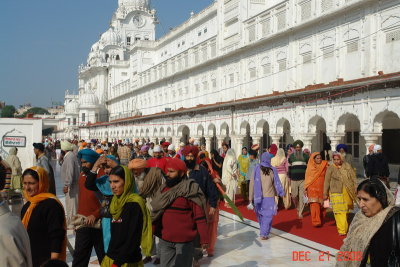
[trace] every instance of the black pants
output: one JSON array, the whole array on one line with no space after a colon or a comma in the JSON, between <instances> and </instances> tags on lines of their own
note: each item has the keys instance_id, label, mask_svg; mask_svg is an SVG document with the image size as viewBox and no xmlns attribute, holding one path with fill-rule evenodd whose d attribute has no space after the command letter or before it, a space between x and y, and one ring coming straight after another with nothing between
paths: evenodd
<instances>
[{"instance_id":1,"label":"black pants","mask_svg":"<svg viewBox=\"0 0 400 267\"><path fill-rule=\"evenodd\" d=\"M75 248L72 266L75 267L86 267L89 265L92 249L94 247L100 264L105 255L103 242L102 233L101 229L97 229L88 227L83 227L76 231Z\"/></svg>"}]
</instances>

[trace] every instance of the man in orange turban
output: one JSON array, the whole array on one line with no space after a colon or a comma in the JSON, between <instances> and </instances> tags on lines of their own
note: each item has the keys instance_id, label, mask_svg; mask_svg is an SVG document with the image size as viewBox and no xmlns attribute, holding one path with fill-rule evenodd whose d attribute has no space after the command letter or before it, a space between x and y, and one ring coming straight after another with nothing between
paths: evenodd
<instances>
[{"instance_id":1,"label":"man in orange turban","mask_svg":"<svg viewBox=\"0 0 400 267\"><path fill-rule=\"evenodd\" d=\"M139 193L141 192L141 190L144 180L144 178L147 173L148 163L146 160L137 158L138 159L134 159L129 162L128 167L133 173L134 179L135 179L136 187L137 188Z\"/></svg>"}]
</instances>

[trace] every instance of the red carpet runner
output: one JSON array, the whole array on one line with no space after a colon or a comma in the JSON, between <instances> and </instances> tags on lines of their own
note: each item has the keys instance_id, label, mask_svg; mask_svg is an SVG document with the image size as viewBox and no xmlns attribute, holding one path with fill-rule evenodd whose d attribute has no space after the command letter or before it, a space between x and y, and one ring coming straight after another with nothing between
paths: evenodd
<instances>
[{"instance_id":1,"label":"red carpet runner","mask_svg":"<svg viewBox=\"0 0 400 267\"><path fill-rule=\"evenodd\" d=\"M319 228L312 227L310 213L306 206L306 210L303 214L304 218L301 220L297 218L297 214L295 209L285 210L281 208L273 219L273 225L272 227L309 240L319 243L332 248L339 249L343 242L344 237L339 236L337 230L333 216L334 215L330 212L324 217L323 226ZM244 217L247 219L257 222L256 216L254 212L247 209L246 205L240 195L236 195L236 205ZM228 212L233 213L232 209L224 207L224 202L220 202L220 209Z\"/></svg>"}]
</instances>

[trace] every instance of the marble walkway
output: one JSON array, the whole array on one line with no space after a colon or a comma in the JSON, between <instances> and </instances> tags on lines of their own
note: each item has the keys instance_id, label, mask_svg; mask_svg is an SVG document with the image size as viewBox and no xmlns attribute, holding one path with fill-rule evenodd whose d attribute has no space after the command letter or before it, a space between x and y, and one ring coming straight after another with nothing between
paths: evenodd
<instances>
[{"instance_id":1,"label":"marble walkway","mask_svg":"<svg viewBox=\"0 0 400 267\"><path fill-rule=\"evenodd\" d=\"M214 257L209 257L201 259L201 266L245 267L278 266L334 266L336 261L334 256L337 252L337 250L291 234L273 228L269 240L264 241L260 240L258 236L259 232L259 228L258 223L248 220L242 222L235 216L221 210L220 215L218 237ZM60 170L59 166L55 166L56 179L58 196L63 204L64 198L59 178ZM73 248L76 240L73 231L68 231L68 240ZM68 250L67 262L71 266L72 264L72 257ZM93 250L91 262L95 262L97 258ZM149 263L144 266L158 266ZM100 265L91 263L89 266L98 266Z\"/></svg>"}]
</instances>

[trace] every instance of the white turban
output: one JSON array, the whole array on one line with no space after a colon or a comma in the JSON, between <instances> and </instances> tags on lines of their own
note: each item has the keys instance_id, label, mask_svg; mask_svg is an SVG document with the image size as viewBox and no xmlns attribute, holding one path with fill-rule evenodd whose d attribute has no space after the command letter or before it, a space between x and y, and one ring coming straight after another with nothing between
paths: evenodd
<instances>
[{"instance_id":1,"label":"white turban","mask_svg":"<svg viewBox=\"0 0 400 267\"><path fill-rule=\"evenodd\" d=\"M377 144L377 145L374 146L374 153L378 153L376 152L382 149L382 147L381 146Z\"/></svg>"},{"instance_id":2,"label":"white turban","mask_svg":"<svg viewBox=\"0 0 400 267\"><path fill-rule=\"evenodd\" d=\"M69 143L71 142L66 141L62 141L61 144L61 150L66 151L72 151L73 149L73 144Z\"/></svg>"},{"instance_id":3,"label":"white turban","mask_svg":"<svg viewBox=\"0 0 400 267\"><path fill-rule=\"evenodd\" d=\"M168 146L168 150L175 151L175 146L172 144Z\"/></svg>"},{"instance_id":4,"label":"white turban","mask_svg":"<svg viewBox=\"0 0 400 267\"><path fill-rule=\"evenodd\" d=\"M155 153L159 152L162 152L162 150L160 146L155 146L153 150L153 152L157 152Z\"/></svg>"}]
</instances>

